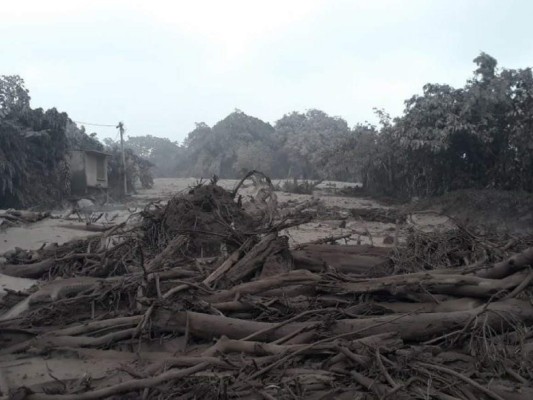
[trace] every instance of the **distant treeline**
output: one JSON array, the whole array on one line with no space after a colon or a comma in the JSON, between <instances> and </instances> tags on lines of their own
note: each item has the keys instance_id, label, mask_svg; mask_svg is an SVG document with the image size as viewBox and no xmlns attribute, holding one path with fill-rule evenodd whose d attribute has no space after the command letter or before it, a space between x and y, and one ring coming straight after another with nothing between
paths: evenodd
<instances>
[{"instance_id":1,"label":"distant treeline","mask_svg":"<svg viewBox=\"0 0 533 400\"><path fill-rule=\"evenodd\" d=\"M483 52L473 60L476 65L473 75L461 89L442 84L428 84L423 87L423 93L406 100L403 115L392 120L383 110L377 110L379 125L359 124L351 128L346 121L317 110L287 113L272 125L237 110L211 127L199 122L182 144L166 139L148 135L127 138L126 147L153 164L153 172L156 177L204 177L237 178L253 168L276 178L324 179L361 182L368 193L407 199L414 196L430 196L465 188L492 188L533 192L533 76L530 68L520 69L497 68L497 60ZM20 77L5 77L0 78L0 195L7 199L31 199L39 186L47 180L55 181L60 196L59 180L65 149L69 147L103 147L95 138L73 124L65 113L29 109L29 96ZM49 178L35 182L28 171L52 171ZM115 142L106 139L107 149L113 149Z\"/></svg>"},{"instance_id":2,"label":"distant treeline","mask_svg":"<svg viewBox=\"0 0 533 400\"><path fill-rule=\"evenodd\" d=\"M168 139L149 135L130 137L125 141L125 146L154 164L154 175L158 177L211 177L215 175L221 178L236 178L253 169L259 170L275 178L296 177L306 179L327 178L341 180L357 180L360 169L352 154L356 142L370 134L377 133L373 126L357 126L352 130L342 118L330 116L320 110L311 110L304 113L293 112L284 116L273 125L237 110L212 127L200 122L181 145ZM117 144L111 140L106 138L105 142L109 147ZM347 150L350 154L338 154ZM349 162L338 162L341 160L352 160Z\"/></svg>"},{"instance_id":3,"label":"distant treeline","mask_svg":"<svg viewBox=\"0 0 533 400\"><path fill-rule=\"evenodd\" d=\"M422 94L406 100L403 115L392 120L383 110L376 110L380 121L379 126L364 124L350 128L344 119L330 116L320 110L311 110L304 113L294 112L287 114L272 125L237 110L212 127L200 122L182 144L150 136L128 138L127 145L156 165L156 176L179 176L235 178L252 169L258 169L275 178L331 179L362 182L369 193L404 198L435 195L462 188L491 188L533 191L533 81L531 69L498 69L496 59L482 52L474 61L477 67L463 88L456 89L448 85L436 84L425 84Z\"/></svg>"}]
</instances>

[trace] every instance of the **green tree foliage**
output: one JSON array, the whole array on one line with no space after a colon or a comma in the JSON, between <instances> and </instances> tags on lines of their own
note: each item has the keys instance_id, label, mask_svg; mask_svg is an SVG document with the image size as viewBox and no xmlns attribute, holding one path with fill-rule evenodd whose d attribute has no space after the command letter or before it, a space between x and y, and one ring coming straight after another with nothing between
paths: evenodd
<instances>
[{"instance_id":1,"label":"green tree foliage","mask_svg":"<svg viewBox=\"0 0 533 400\"><path fill-rule=\"evenodd\" d=\"M447 85L428 84L424 86L423 94L407 100L404 114L393 123L382 127L374 148L375 158L369 161L365 167L368 173L368 188L373 191L391 195L401 195L405 197L434 195L461 188L490 188L533 191L533 80L531 69L496 69L497 61L487 54L483 53L474 60L477 66L473 76L463 88L455 89Z\"/></svg>"}]
</instances>

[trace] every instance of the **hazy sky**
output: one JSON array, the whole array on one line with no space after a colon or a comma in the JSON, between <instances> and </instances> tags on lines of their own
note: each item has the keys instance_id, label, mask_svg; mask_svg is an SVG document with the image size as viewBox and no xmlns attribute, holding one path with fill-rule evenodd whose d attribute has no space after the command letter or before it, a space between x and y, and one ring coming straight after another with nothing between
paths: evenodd
<instances>
[{"instance_id":1,"label":"hazy sky","mask_svg":"<svg viewBox=\"0 0 533 400\"><path fill-rule=\"evenodd\" d=\"M462 85L474 69L473 60L482 50L494 56L502 66L515 68L533 66L533 1L504 0L383 0L214 0L166 1L104 0L18 1L1 0L0 74L19 74L24 78L31 94L33 107L56 107L78 121L111 124L123 119L130 135L152 134L182 141L196 122L216 123L236 108L272 123L286 112L316 108L347 119L350 125L367 120L374 121L372 107L384 108L393 115L401 113L405 99L420 91L424 83L433 82ZM101 136L117 136L114 129L87 127Z\"/></svg>"}]
</instances>

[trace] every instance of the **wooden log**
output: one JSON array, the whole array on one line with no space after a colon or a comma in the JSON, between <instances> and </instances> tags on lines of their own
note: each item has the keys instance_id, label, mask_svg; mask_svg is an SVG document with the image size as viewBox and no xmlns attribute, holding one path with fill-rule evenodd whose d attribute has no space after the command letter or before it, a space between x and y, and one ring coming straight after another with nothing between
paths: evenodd
<instances>
[{"instance_id":1,"label":"wooden log","mask_svg":"<svg viewBox=\"0 0 533 400\"><path fill-rule=\"evenodd\" d=\"M231 282L238 282L246 277L248 277L262 267L267 257L275 252L275 250L281 251L281 247L276 249L272 245L277 238L277 233L272 233L267 235L257 244L240 260L230 269L226 273L227 280Z\"/></svg>"},{"instance_id":2,"label":"wooden log","mask_svg":"<svg viewBox=\"0 0 533 400\"><path fill-rule=\"evenodd\" d=\"M163 267L166 261L170 260L175 261L176 257L181 254L183 247L187 244L188 240L187 236L179 235L170 241L167 245L163 251L158 254L150 261L146 267L146 270L149 272Z\"/></svg>"},{"instance_id":3,"label":"wooden log","mask_svg":"<svg viewBox=\"0 0 533 400\"><path fill-rule=\"evenodd\" d=\"M462 311L419 314L391 315L365 318L337 320L329 325L329 334L334 335L354 333L354 338L391 332L397 332L403 340L427 340L451 331L463 328L471 319L483 313L484 323L497 331L509 326L510 321L529 323L533 322L533 307L527 302L513 299L491 303L487 306L478 307L474 309ZM175 312L163 309L159 309L154 312L152 322L153 326L160 330L185 332L200 337L210 339L224 335L233 339L241 339L256 332L276 327L276 324L263 322L251 321L193 312ZM316 324L316 321L291 323L272 330L255 338L257 340L272 341ZM514 316L511 320L508 315Z\"/></svg>"},{"instance_id":4,"label":"wooden log","mask_svg":"<svg viewBox=\"0 0 533 400\"><path fill-rule=\"evenodd\" d=\"M328 244L309 244L303 249L314 254L334 253L337 254L339 253L346 254L362 255L371 256L388 257L392 254L393 250L387 247L380 247L369 245L350 245Z\"/></svg>"},{"instance_id":5,"label":"wooden log","mask_svg":"<svg viewBox=\"0 0 533 400\"><path fill-rule=\"evenodd\" d=\"M311 285L315 284L321 280L320 276L305 270L295 270L281 275L269 277L255 281L249 282L234 286L230 289L221 291L206 298L205 300L211 303L216 303L229 301L235 298L236 295L257 294L276 288L295 285Z\"/></svg>"},{"instance_id":6,"label":"wooden log","mask_svg":"<svg viewBox=\"0 0 533 400\"><path fill-rule=\"evenodd\" d=\"M38 278L49 271L55 264L55 260L51 259L46 259L39 262L34 263L30 264L8 264L0 266L0 273L7 275L16 277L33 278Z\"/></svg>"},{"instance_id":7,"label":"wooden log","mask_svg":"<svg viewBox=\"0 0 533 400\"><path fill-rule=\"evenodd\" d=\"M429 272L400 275L362 280L358 282L336 282L332 284L322 284L317 289L328 292L352 294L383 293L387 293L394 296L399 295L406 295L410 293L423 291L424 292L481 298L485 298L490 297L501 291L509 290L519 285L527 275L527 271L522 271L502 279L487 279L474 276L464 275L434 274Z\"/></svg>"},{"instance_id":8,"label":"wooden log","mask_svg":"<svg viewBox=\"0 0 533 400\"><path fill-rule=\"evenodd\" d=\"M533 320L533 306L527 302L513 299L490 303L485 309L485 305L469 310L449 312L442 312L419 314L405 314L401 319L396 315L360 319L340 320L333 324L332 331L340 333L352 332L368 328L364 333L371 334L394 331L398 332L402 339L412 341L427 340L451 331L462 329L471 319L483 314L483 322L497 331L509 326L511 314L518 321L530 324Z\"/></svg>"},{"instance_id":9,"label":"wooden log","mask_svg":"<svg viewBox=\"0 0 533 400\"><path fill-rule=\"evenodd\" d=\"M389 271L391 264L390 255L392 250L388 248L379 248L371 246L343 245L308 245L304 249L291 251L295 268L300 269L307 269L314 272L319 272L324 270L328 266L332 267L343 273L362 274L366 274L370 271L376 275L384 275Z\"/></svg>"},{"instance_id":10,"label":"wooden log","mask_svg":"<svg viewBox=\"0 0 533 400\"><path fill-rule=\"evenodd\" d=\"M279 244L280 249L279 251L275 251L266 258L261 271L260 279L265 278L271 276L275 276L283 273L287 273L294 269L294 264L291 253L288 246L288 237L281 237L276 240L283 242Z\"/></svg>"},{"instance_id":11,"label":"wooden log","mask_svg":"<svg viewBox=\"0 0 533 400\"><path fill-rule=\"evenodd\" d=\"M421 303L393 302L372 302L371 305L380 307L394 313L424 313L447 312L471 310L480 306L484 303L478 299L466 298L461 298L437 303L436 302L430 303L429 302Z\"/></svg>"},{"instance_id":12,"label":"wooden log","mask_svg":"<svg viewBox=\"0 0 533 400\"><path fill-rule=\"evenodd\" d=\"M211 286L215 287L217 282L247 253L250 250L254 243L253 239L249 239L243 244L235 251L214 271L206 278L204 279L203 283L207 286Z\"/></svg>"},{"instance_id":13,"label":"wooden log","mask_svg":"<svg viewBox=\"0 0 533 400\"><path fill-rule=\"evenodd\" d=\"M297 350L304 349L307 345L282 345L267 343L263 343L255 341L240 340L230 339L224 336L218 340L216 344L201 354L204 356L214 356L218 353L227 354L232 352L259 355L275 355ZM310 354L334 352L335 348L335 345L331 343L325 343L325 344L311 348L306 353Z\"/></svg>"},{"instance_id":14,"label":"wooden log","mask_svg":"<svg viewBox=\"0 0 533 400\"><path fill-rule=\"evenodd\" d=\"M502 278L521 270L532 264L533 266L533 247L530 247L522 252L511 257L510 258L474 272L474 275L479 277L495 279Z\"/></svg>"}]
</instances>

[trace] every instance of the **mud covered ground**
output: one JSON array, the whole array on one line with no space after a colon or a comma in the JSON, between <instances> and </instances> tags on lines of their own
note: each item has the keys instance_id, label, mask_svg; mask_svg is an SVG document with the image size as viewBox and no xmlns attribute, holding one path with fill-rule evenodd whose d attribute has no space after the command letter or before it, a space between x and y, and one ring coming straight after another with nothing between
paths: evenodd
<instances>
[{"instance_id":1,"label":"mud covered ground","mask_svg":"<svg viewBox=\"0 0 533 400\"><path fill-rule=\"evenodd\" d=\"M362 197L342 197L334 193L345 184L326 182L311 195L266 192L250 183L233 193L237 180L197 186L195 180L160 179L154 188L131 197L126 204L93 209L99 220L90 225L72 218L65 220L61 209L40 221L3 230L4 253L0 265L0 391L5 398L22 400L127 399L258 399L503 399L530 400L533 396L533 290L533 236L477 229L420 204L390 206Z\"/></svg>"},{"instance_id":2,"label":"mud covered ground","mask_svg":"<svg viewBox=\"0 0 533 400\"><path fill-rule=\"evenodd\" d=\"M319 222L313 222L287 231L292 243L306 242L332 235L340 235L354 231L362 233L350 239L350 243L372 243L377 246L391 246L384 242L384 238L393 236L396 228L395 224L361 220L349 216L349 210L353 208L389 208L371 199L354 197L340 197L333 194L332 189L326 190L328 184L335 184L338 189L351 185L343 182L324 182L313 196L307 195L276 192L279 202L297 202L317 198L321 200L326 208L336 208L344 218L340 219L323 220ZM36 249L48 243L56 242L60 244L75 238L81 238L89 236L94 233L82 230L85 222L79 222L73 216L67 221L58 218L50 218L25 226L10 228L0 231L0 254L17 247L25 249ZM107 221L111 223L123 222L133 212L138 211L151 201L167 200L177 193L184 192L199 181L192 178L161 178L155 180L153 189L141 190L124 205L109 205L105 207L96 208L95 212L101 212L106 213L100 222ZM410 222L423 230L444 229L451 226L449 219L434 213L420 212L414 212ZM222 180L218 183L224 188L231 189L237 184L238 180ZM65 214L66 210L54 210L52 216L59 217ZM254 189L250 186L242 191L252 195ZM400 233L400 239L405 233L403 228Z\"/></svg>"},{"instance_id":3,"label":"mud covered ground","mask_svg":"<svg viewBox=\"0 0 533 400\"><path fill-rule=\"evenodd\" d=\"M326 219L309 223L286 231L292 244L307 242L329 236L357 232L347 243L353 244L358 242L362 244L370 244L387 247L392 246L385 238L394 237L396 229L396 224L364 220L350 216L350 209L372 209L377 208L388 209L392 207L370 198L337 196L331 186L340 189L356 185L351 183L324 181L312 195L285 193L281 191L276 191L277 198L279 203L293 202L297 203L315 198L320 200L326 209L335 209L342 218L338 219ZM448 218L425 208L412 211L411 216L404 226L400 226L399 240L405 239L406 229L411 225L423 231L444 230L452 228L455 224ZM162 198L168 199L175 193L184 191L198 181L194 179L161 178L156 180L153 189L144 191L136 197L140 199L151 200ZM238 180L221 180L219 184L228 189L232 189L237 184ZM253 194L253 188L251 184L242 191L249 195ZM278 181L274 180L272 184L276 185Z\"/></svg>"}]
</instances>

